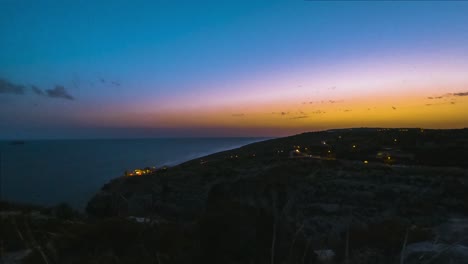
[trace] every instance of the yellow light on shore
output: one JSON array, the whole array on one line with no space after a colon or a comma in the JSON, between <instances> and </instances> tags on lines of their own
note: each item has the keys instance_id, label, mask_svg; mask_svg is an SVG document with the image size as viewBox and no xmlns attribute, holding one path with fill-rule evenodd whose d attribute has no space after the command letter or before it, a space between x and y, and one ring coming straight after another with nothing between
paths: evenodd
<instances>
[{"instance_id":1,"label":"yellow light on shore","mask_svg":"<svg viewBox=\"0 0 468 264\"><path fill-rule=\"evenodd\" d=\"M368 161L366 160L364 160L364 164L368 164Z\"/></svg>"},{"instance_id":2,"label":"yellow light on shore","mask_svg":"<svg viewBox=\"0 0 468 264\"><path fill-rule=\"evenodd\" d=\"M389 160L392 158L389 156L386 158Z\"/></svg>"}]
</instances>

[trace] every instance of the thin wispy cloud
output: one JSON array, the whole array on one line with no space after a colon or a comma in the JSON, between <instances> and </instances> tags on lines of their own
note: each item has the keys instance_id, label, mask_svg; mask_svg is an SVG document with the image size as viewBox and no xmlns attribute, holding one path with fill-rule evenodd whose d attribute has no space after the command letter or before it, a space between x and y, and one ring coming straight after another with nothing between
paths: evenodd
<instances>
[{"instance_id":1,"label":"thin wispy cloud","mask_svg":"<svg viewBox=\"0 0 468 264\"><path fill-rule=\"evenodd\" d=\"M455 96L468 96L468 92L461 92L457 93L452 94Z\"/></svg>"},{"instance_id":2,"label":"thin wispy cloud","mask_svg":"<svg viewBox=\"0 0 468 264\"><path fill-rule=\"evenodd\" d=\"M277 115L285 116L291 114L288 112L281 111L283 112L273 112L270 114Z\"/></svg>"},{"instance_id":3,"label":"thin wispy cloud","mask_svg":"<svg viewBox=\"0 0 468 264\"><path fill-rule=\"evenodd\" d=\"M447 101L447 97L453 97L453 96L457 97L461 97L468 96L468 91L464 91L466 92L449 93L439 96L432 97L428 97L426 98L431 100L436 99L441 99L445 98Z\"/></svg>"},{"instance_id":4,"label":"thin wispy cloud","mask_svg":"<svg viewBox=\"0 0 468 264\"><path fill-rule=\"evenodd\" d=\"M3 79L0 78L0 94L17 94L19 95L24 94L25 86L23 85L15 84L7 80Z\"/></svg>"},{"instance_id":5,"label":"thin wispy cloud","mask_svg":"<svg viewBox=\"0 0 468 264\"><path fill-rule=\"evenodd\" d=\"M60 98L70 100L74 100L74 97L68 93L64 86L58 85L56 85L53 89L49 89L43 90L38 87L32 84L31 89L33 93L40 96L44 96L52 98Z\"/></svg>"},{"instance_id":6,"label":"thin wispy cloud","mask_svg":"<svg viewBox=\"0 0 468 264\"><path fill-rule=\"evenodd\" d=\"M289 119L302 119L307 118L310 116L304 115L302 116L292 117Z\"/></svg>"},{"instance_id":7,"label":"thin wispy cloud","mask_svg":"<svg viewBox=\"0 0 468 264\"><path fill-rule=\"evenodd\" d=\"M331 104L342 103L345 101L343 100L322 100L320 101L310 101L302 102L303 105L308 104Z\"/></svg>"},{"instance_id":8,"label":"thin wispy cloud","mask_svg":"<svg viewBox=\"0 0 468 264\"><path fill-rule=\"evenodd\" d=\"M36 95L40 96L44 96L52 98L60 98L70 100L76 99L66 90L64 86L60 85L57 85L53 88L44 90L35 85L30 85L29 87L31 92ZM28 87L20 84L16 84L0 77L0 94L11 94L24 95L27 90L29 90Z\"/></svg>"},{"instance_id":9,"label":"thin wispy cloud","mask_svg":"<svg viewBox=\"0 0 468 264\"><path fill-rule=\"evenodd\" d=\"M64 86L58 85L56 85L55 88L45 90L47 96L53 98L61 98L70 100L74 100L74 97L67 92Z\"/></svg>"},{"instance_id":10,"label":"thin wispy cloud","mask_svg":"<svg viewBox=\"0 0 468 264\"><path fill-rule=\"evenodd\" d=\"M317 111L313 111L312 114L324 114L327 112L320 110L315 110Z\"/></svg>"},{"instance_id":11,"label":"thin wispy cloud","mask_svg":"<svg viewBox=\"0 0 468 264\"><path fill-rule=\"evenodd\" d=\"M31 89L33 92L34 93L37 95L45 95L44 91L41 89L34 85L33 86L32 84Z\"/></svg>"}]
</instances>

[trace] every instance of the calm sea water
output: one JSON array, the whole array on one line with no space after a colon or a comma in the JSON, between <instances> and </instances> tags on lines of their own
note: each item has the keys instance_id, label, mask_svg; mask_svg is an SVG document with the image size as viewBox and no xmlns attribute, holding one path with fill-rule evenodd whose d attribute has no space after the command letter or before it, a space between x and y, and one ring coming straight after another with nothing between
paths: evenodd
<instances>
[{"instance_id":1,"label":"calm sea water","mask_svg":"<svg viewBox=\"0 0 468 264\"><path fill-rule=\"evenodd\" d=\"M78 209L82 210L93 194L98 191L103 184L116 177L123 175L123 171L150 166L174 165L198 157L224 150L231 149L254 142L264 140L260 138L195 138L180 139L173 138L169 139L99 140L57 140L27 141L22 145L12 145L4 141L0 141L1 163L1 180L2 198L7 200L45 205L54 205L62 202L66 202Z\"/></svg>"}]
</instances>

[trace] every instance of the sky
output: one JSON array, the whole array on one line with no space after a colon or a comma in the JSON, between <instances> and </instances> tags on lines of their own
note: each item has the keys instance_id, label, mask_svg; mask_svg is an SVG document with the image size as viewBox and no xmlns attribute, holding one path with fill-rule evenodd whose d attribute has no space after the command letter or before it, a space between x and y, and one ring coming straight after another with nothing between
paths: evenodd
<instances>
[{"instance_id":1,"label":"sky","mask_svg":"<svg viewBox=\"0 0 468 264\"><path fill-rule=\"evenodd\" d=\"M0 7L0 139L67 138L261 136L273 137L326 129L352 127L397 127L460 128L468 126L468 1L388 1L374 2L281 0L185 1L48 1L2 0Z\"/></svg>"}]
</instances>

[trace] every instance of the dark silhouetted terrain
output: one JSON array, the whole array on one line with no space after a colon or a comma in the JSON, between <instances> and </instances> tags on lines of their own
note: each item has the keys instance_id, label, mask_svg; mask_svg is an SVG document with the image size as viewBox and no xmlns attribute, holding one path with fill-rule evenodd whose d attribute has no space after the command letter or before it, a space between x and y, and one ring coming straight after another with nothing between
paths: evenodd
<instances>
[{"instance_id":1,"label":"dark silhouetted terrain","mask_svg":"<svg viewBox=\"0 0 468 264\"><path fill-rule=\"evenodd\" d=\"M323 131L264 141L190 161L173 167L157 169L141 176L122 176L105 185L88 203L86 216L79 215L64 205L51 209L27 209L35 213L14 215L10 212L26 210L10 208L2 216L2 237L8 237L5 252L23 252L29 248L31 253L26 257L26 263L43 263L45 257L51 263L468 263L468 130L376 129L361 128Z\"/></svg>"}]
</instances>

